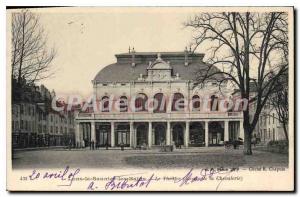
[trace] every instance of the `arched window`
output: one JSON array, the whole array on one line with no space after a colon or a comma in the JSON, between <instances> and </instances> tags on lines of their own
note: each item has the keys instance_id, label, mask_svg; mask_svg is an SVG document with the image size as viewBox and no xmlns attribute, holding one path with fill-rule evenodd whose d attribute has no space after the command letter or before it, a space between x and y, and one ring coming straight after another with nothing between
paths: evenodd
<instances>
[{"instance_id":1,"label":"arched window","mask_svg":"<svg viewBox=\"0 0 300 197\"><path fill-rule=\"evenodd\" d=\"M172 105L172 111L183 111L184 109L184 96L180 93L175 93L173 98Z\"/></svg>"},{"instance_id":2,"label":"arched window","mask_svg":"<svg viewBox=\"0 0 300 197\"><path fill-rule=\"evenodd\" d=\"M200 97L198 95L194 95L192 98L192 110L195 111L199 111L200 109Z\"/></svg>"},{"instance_id":3,"label":"arched window","mask_svg":"<svg viewBox=\"0 0 300 197\"><path fill-rule=\"evenodd\" d=\"M102 112L109 112L109 97L107 96L103 96L105 97L102 97L101 101L102 105Z\"/></svg>"},{"instance_id":4,"label":"arched window","mask_svg":"<svg viewBox=\"0 0 300 197\"><path fill-rule=\"evenodd\" d=\"M148 98L145 94L141 93L137 95L135 101L135 110L136 112L143 111L147 111L148 109L147 102Z\"/></svg>"},{"instance_id":5,"label":"arched window","mask_svg":"<svg viewBox=\"0 0 300 197\"><path fill-rule=\"evenodd\" d=\"M211 111L218 111L218 97L217 97L214 95L212 95L211 98L211 107L210 105Z\"/></svg>"},{"instance_id":6,"label":"arched window","mask_svg":"<svg viewBox=\"0 0 300 197\"><path fill-rule=\"evenodd\" d=\"M233 101L231 96L230 96L228 101L226 102L225 103L225 107L226 105L227 112L233 112L233 110L234 104L233 106L234 102L235 101Z\"/></svg>"},{"instance_id":7,"label":"arched window","mask_svg":"<svg viewBox=\"0 0 300 197\"><path fill-rule=\"evenodd\" d=\"M154 95L154 107L153 112L156 113L162 113L166 112L166 99L163 94L164 93L158 93Z\"/></svg>"},{"instance_id":8,"label":"arched window","mask_svg":"<svg viewBox=\"0 0 300 197\"><path fill-rule=\"evenodd\" d=\"M120 99L120 104L119 102L120 106L119 104L120 112L127 112L128 110L128 104L127 97L125 96L121 96Z\"/></svg>"}]
</instances>

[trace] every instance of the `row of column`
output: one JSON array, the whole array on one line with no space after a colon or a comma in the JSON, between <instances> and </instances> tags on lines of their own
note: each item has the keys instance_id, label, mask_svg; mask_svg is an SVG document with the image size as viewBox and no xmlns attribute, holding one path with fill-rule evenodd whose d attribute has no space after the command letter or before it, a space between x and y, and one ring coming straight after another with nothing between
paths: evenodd
<instances>
[{"instance_id":1,"label":"row of column","mask_svg":"<svg viewBox=\"0 0 300 197\"><path fill-rule=\"evenodd\" d=\"M134 128L134 122L130 122L130 146L135 148L136 144L136 135L136 131ZM188 148L189 141L190 125L190 121L186 121L186 127L184 131L184 146ZM83 136L80 132L80 125L78 122L76 125L75 134L76 142L80 144L83 140ZM166 145L171 145L171 122L167 121L166 138ZM224 141L228 141L229 139L229 120L225 120L224 123ZM111 146L115 148L115 123L111 121ZM150 149L152 145L152 122L148 122L148 145ZM204 121L205 123L205 146L208 147L209 141L209 130L208 125L209 121ZM95 123L93 120L91 123L91 141L92 141L96 142L96 138ZM240 127L239 134L240 138L244 139L243 121L240 121Z\"/></svg>"}]
</instances>

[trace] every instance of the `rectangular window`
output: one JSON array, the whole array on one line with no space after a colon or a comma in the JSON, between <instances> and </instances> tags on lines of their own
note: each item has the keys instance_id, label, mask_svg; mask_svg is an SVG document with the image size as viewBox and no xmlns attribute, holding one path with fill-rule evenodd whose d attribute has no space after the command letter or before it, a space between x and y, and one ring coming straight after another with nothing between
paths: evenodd
<instances>
[{"instance_id":1,"label":"rectangular window","mask_svg":"<svg viewBox=\"0 0 300 197\"><path fill-rule=\"evenodd\" d=\"M266 126L267 118L267 116L264 116L264 126Z\"/></svg>"},{"instance_id":2,"label":"rectangular window","mask_svg":"<svg viewBox=\"0 0 300 197\"><path fill-rule=\"evenodd\" d=\"M274 112L272 115L273 121L273 125L275 121L275 119L274 121L275 117Z\"/></svg>"},{"instance_id":3,"label":"rectangular window","mask_svg":"<svg viewBox=\"0 0 300 197\"><path fill-rule=\"evenodd\" d=\"M24 112L24 110L23 105L20 105L20 114L23 114Z\"/></svg>"},{"instance_id":4,"label":"rectangular window","mask_svg":"<svg viewBox=\"0 0 300 197\"><path fill-rule=\"evenodd\" d=\"M268 137L270 140L271 136L270 127L268 130Z\"/></svg>"},{"instance_id":5,"label":"rectangular window","mask_svg":"<svg viewBox=\"0 0 300 197\"><path fill-rule=\"evenodd\" d=\"M258 137L262 138L262 133L263 133L261 128L260 132L260 136Z\"/></svg>"},{"instance_id":6,"label":"rectangular window","mask_svg":"<svg viewBox=\"0 0 300 197\"><path fill-rule=\"evenodd\" d=\"M275 128L273 128L273 140L275 140Z\"/></svg>"},{"instance_id":7,"label":"rectangular window","mask_svg":"<svg viewBox=\"0 0 300 197\"><path fill-rule=\"evenodd\" d=\"M262 118L260 118L260 124L262 127L263 120L262 122Z\"/></svg>"}]
</instances>

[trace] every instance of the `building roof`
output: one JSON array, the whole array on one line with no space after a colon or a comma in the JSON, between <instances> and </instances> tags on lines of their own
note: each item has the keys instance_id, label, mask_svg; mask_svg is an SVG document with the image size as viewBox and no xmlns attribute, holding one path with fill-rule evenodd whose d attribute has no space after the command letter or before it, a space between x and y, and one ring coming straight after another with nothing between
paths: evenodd
<instances>
[{"instance_id":1,"label":"building roof","mask_svg":"<svg viewBox=\"0 0 300 197\"><path fill-rule=\"evenodd\" d=\"M159 53L162 60L169 63L172 69L172 75L176 75L178 73L180 78L183 80L195 80L198 72L204 68L209 66L202 61L204 54L186 52L148 52L130 53L116 54L117 61L116 63L108 65L98 72L94 79L94 81L102 83L109 82L124 82L135 81L140 77L141 73L143 76L147 75L147 68L149 68L149 63L156 61ZM185 65L185 62L188 58L188 65ZM134 60L134 66L132 63Z\"/></svg>"}]
</instances>

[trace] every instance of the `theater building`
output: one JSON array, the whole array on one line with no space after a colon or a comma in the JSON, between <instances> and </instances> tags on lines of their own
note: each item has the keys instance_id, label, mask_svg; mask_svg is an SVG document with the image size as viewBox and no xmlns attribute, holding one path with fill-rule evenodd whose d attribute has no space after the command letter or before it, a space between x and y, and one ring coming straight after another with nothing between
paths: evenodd
<instances>
[{"instance_id":1,"label":"theater building","mask_svg":"<svg viewBox=\"0 0 300 197\"><path fill-rule=\"evenodd\" d=\"M209 81L203 85L196 85L195 82L199 69L207 66L203 61L204 54L194 53L186 50L181 52L140 52L130 51L126 53L116 55L117 62L105 67L97 73L92 81L94 94L99 102L99 110L79 112L76 117L75 136L77 146L86 146L92 141L100 147L116 147L122 145L134 148L145 146L150 149L161 145L175 145L185 147L216 146L221 145L226 141L243 138L243 121L241 112L231 112L220 110L220 98L226 96L230 97L232 90L226 84L222 86L222 96L218 85L213 81Z\"/></svg>"}]
</instances>

